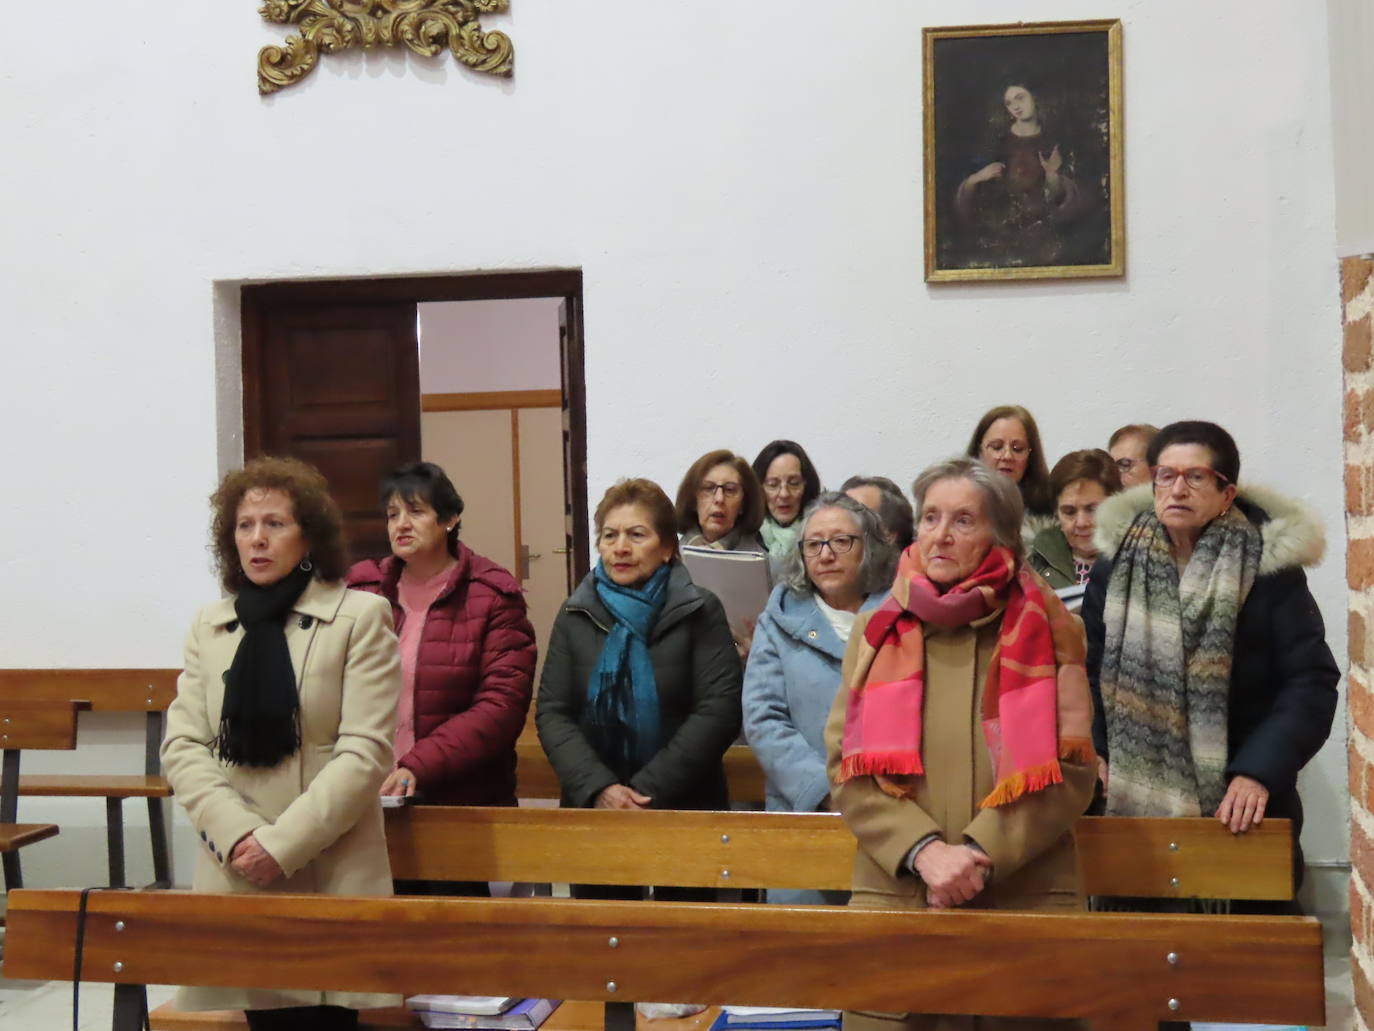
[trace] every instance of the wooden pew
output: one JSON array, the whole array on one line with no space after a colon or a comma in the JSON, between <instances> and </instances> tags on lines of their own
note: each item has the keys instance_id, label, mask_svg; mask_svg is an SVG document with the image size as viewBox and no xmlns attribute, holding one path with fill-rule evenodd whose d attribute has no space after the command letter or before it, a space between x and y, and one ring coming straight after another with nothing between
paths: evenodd
<instances>
[{"instance_id":1,"label":"wooden pew","mask_svg":"<svg viewBox=\"0 0 1374 1031\"><path fill-rule=\"evenodd\" d=\"M20 796L104 798L106 811L107 855L110 885L121 886L126 882L123 807L125 799L141 798L147 800L155 884L167 886L171 883L170 852L164 802L172 793L168 782L161 775L159 751L165 727L165 711L175 697L178 669L0 669L0 700L15 699L62 701L81 700L94 712L139 712L145 714L144 764L142 774L28 775L19 778Z\"/></svg>"},{"instance_id":2,"label":"wooden pew","mask_svg":"<svg viewBox=\"0 0 1374 1031\"><path fill-rule=\"evenodd\" d=\"M1163 1019L1325 1023L1321 927L1311 918L1019 913L964 911L905 912L862 909L530 899L359 898L112 891L91 894L85 928L82 978L116 984L116 1031L134 1031L141 1019L142 986L151 983L396 992L503 993L605 1001L608 1031L631 1027L633 1001L686 998L701 1002L1091 1019L1102 1031L1144 1031ZM72 978L79 892L19 891L11 895L5 961L7 977L48 980Z\"/></svg>"},{"instance_id":3,"label":"wooden pew","mask_svg":"<svg viewBox=\"0 0 1374 1031\"><path fill-rule=\"evenodd\" d=\"M856 843L838 813L807 813L646 811L627 815L609 810L540 809L414 806L386 811L387 835L393 875L401 879L620 884L670 884L687 887L849 889ZM1291 869L1292 830L1288 820L1271 819L1243 837L1230 834L1216 819L1171 820L1085 817L1076 824L1075 837L1085 894L1163 898L1211 897L1250 900L1290 900L1294 893Z\"/></svg>"},{"instance_id":4,"label":"wooden pew","mask_svg":"<svg viewBox=\"0 0 1374 1031\"><path fill-rule=\"evenodd\" d=\"M22 869L19 852L23 847L56 835L60 828L54 824L17 823L17 805L21 758L23 750L40 749L70 750L76 747L77 711L86 705L68 700L58 701L0 699L0 746L3 750L3 765L0 769L0 854L2 858L6 890L22 888Z\"/></svg>"}]
</instances>

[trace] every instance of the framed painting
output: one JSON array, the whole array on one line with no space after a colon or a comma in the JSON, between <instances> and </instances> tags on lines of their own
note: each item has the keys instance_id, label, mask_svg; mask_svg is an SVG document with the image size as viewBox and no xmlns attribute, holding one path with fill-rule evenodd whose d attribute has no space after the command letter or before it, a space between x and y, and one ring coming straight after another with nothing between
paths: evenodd
<instances>
[{"instance_id":1,"label":"framed painting","mask_svg":"<svg viewBox=\"0 0 1374 1031\"><path fill-rule=\"evenodd\" d=\"M1119 19L923 29L924 103L925 281L952 282L1122 276L1125 266L1122 82L1122 27Z\"/></svg>"}]
</instances>

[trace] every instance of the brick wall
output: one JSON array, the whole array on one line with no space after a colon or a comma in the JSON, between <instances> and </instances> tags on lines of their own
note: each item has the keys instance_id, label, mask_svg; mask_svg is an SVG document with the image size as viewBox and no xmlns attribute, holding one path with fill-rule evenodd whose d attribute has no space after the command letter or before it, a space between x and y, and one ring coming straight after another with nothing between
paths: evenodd
<instances>
[{"instance_id":1,"label":"brick wall","mask_svg":"<svg viewBox=\"0 0 1374 1031\"><path fill-rule=\"evenodd\" d=\"M1374 1029L1374 637L1374 481L1374 340L1370 337L1374 318L1374 260L1367 256L1342 259L1341 278L1344 326L1344 424L1346 521L1348 538L1347 575L1349 590L1349 673L1347 682L1349 719L1348 755L1351 802L1351 859L1350 906L1353 940L1351 970L1360 1029Z\"/></svg>"}]
</instances>

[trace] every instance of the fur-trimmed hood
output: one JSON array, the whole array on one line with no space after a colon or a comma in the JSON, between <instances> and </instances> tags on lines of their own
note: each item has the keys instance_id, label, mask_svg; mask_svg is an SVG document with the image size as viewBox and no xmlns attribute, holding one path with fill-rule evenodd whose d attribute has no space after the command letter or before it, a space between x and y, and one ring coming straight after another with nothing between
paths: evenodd
<instances>
[{"instance_id":1,"label":"fur-trimmed hood","mask_svg":"<svg viewBox=\"0 0 1374 1031\"><path fill-rule=\"evenodd\" d=\"M1266 575L1288 568L1317 566L1325 552L1325 531L1319 516L1305 503L1271 489L1246 483L1238 488L1237 507L1260 529L1263 545L1259 574ZM1126 490L1107 499L1097 508L1095 542L1103 554L1114 557L1128 529L1138 515L1153 507L1153 488L1149 483Z\"/></svg>"}]
</instances>

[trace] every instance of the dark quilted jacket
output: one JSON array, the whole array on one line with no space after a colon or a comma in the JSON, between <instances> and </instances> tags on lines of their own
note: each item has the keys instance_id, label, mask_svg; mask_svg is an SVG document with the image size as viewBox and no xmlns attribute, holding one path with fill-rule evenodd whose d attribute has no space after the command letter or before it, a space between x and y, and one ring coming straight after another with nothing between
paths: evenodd
<instances>
[{"instance_id":1,"label":"dark quilted jacket","mask_svg":"<svg viewBox=\"0 0 1374 1031\"><path fill-rule=\"evenodd\" d=\"M535 638L519 583L507 570L458 543L458 562L445 589L428 612L418 652L415 681L415 746L399 762L414 773L425 803L514 806L516 797L515 743L524 725L531 698L536 656ZM347 586L381 595L391 601L398 633L405 617L397 598L397 585L404 563L394 557L357 563L349 572Z\"/></svg>"}]
</instances>

